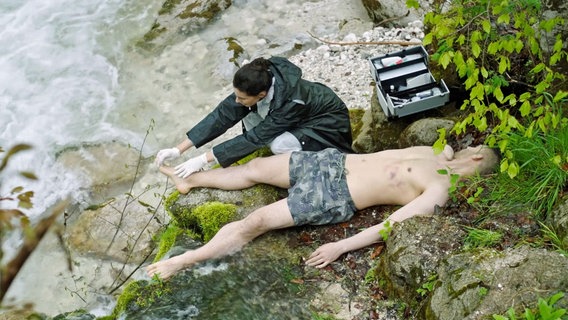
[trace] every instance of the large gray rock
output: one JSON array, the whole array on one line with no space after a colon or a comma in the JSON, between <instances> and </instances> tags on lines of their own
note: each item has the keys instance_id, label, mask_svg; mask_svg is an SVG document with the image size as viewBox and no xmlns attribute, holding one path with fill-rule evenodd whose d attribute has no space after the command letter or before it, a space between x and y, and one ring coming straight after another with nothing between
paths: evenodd
<instances>
[{"instance_id":1,"label":"large gray rock","mask_svg":"<svg viewBox=\"0 0 568 320\"><path fill-rule=\"evenodd\" d=\"M263 206L273 203L282 198L287 196L286 190L266 185L258 185L242 190L225 190L210 188L197 188L193 189L186 195L181 195L172 203L168 209L175 215L182 214L182 211L190 211L206 202L219 202L236 205L237 209L237 215L236 219L242 219L253 211Z\"/></svg>"},{"instance_id":2,"label":"large gray rock","mask_svg":"<svg viewBox=\"0 0 568 320\"><path fill-rule=\"evenodd\" d=\"M391 233L386 242L387 249L380 258L380 268L383 278L387 280L389 292L410 302L417 298L417 290L428 281L429 277L435 274L441 261L461 248L461 244L466 234L454 219L436 215L431 216L417 216L401 222L394 225Z\"/></svg>"},{"instance_id":3,"label":"large gray rock","mask_svg":"<svg viewBox=\"0 0 568 320\"><path fill-rule=\"evenodd\" d=\"M111 201L94 210L87 210L82 213L75 222L67 228L66 239L71 250L76 253L114 260L124 263L139 263L154 250L153 237L161 227L148 207L129 197L125 196L120 199Z\"/></svg>"},{"instance_id":4,"label":"large gray rock","mask_svg":"<svg viewBox=\"0 0 568 320\"><path fill-rule=\"evenodd\" d=\"M72 171L78 178L85 181L84 185L93 201L98 202L106 201L109 198L126 191L133 184L135 180L143 175L147 166L148 159L141 158L140 151L136 149L119 142L108 142L97 144L87 144L73 148L68 148L60 152L57 158L58 163Z\"/></svg>"},{"instance_id":5,"label":"large gray rock","mask_svg":"<svg viewBox=\"0 0 568 320\"><path fill-rule=\"evenodd\" d=\"M401 133L411 122L410 118L403 118L393 121L389 121L379 104L376 94L375 88L371 101L371 107L365 111L361 121L362 122L360 132L357 137L354 137L353 148L357 153L371 153L383 150L398 148L398 140Z\"/></svg>"},{"instance_id":6,"label":"large gray rock","mask_svg":"<svg viewBox=\"0 0 568 320\"><path fill-rule=\"evenodd\" d=\"M501 252L490 250L453 255L443 262L438 271L439 286L435 289L427 307L427 318L443 320L466 319L488 319L494 314L505 314L510 307L515 307L518 314L526 306L534 308L539 297L547 298L558 292L565 292L568 287L568 258L556 252L524 246L519 248L514 248ZM567 298L562 298L556 305L560 307L568 305Z\"/></svg>"},{"instance_id":7,"label":"large gray rock","mask_svg":"<svg viewBox=\"0 0 568 320\"><path fill-rule=\"evenodd\" d=\"M448 134L455 124L453 120L438 118L424 118L416 121L406 128L404 130L401 134L399 142L399 147L404 148L412 146L433 145L439 137L438 129L445 129Z\"/></svg>"}]
</instances>

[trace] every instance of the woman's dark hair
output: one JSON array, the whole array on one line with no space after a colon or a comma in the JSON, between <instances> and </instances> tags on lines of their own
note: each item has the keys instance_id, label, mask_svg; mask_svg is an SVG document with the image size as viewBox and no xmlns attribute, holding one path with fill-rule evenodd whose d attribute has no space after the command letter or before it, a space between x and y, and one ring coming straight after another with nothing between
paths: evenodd
<instances>
[{"instance_id":1,"label":"woman's dark hair","mask_svg":"<svg viewBox=\"0 0 568 320\"><path fill-rule=\"evenodd\" d=\"M250 96L257 96L260 92L269 90L272 84L272 75L269 69L271 63L269 60L262 58L258 58L242 66L235 74L233 80L233 87L245 93Z\"/></svg>"}]
</instances>

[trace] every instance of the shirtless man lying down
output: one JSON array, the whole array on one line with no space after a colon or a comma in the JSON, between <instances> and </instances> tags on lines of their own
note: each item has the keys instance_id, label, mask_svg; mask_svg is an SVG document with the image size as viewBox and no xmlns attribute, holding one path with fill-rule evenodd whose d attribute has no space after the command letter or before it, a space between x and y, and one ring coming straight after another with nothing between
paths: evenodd
<instances>
[{"instance_id":1,"label":"shirtless man lying down","mask_svg":"<svg viewBox=\"0 0 568 320\"><path fill-rule=\"evenodd\" d=\"M226 224L210 241L201 247L150 265L146 269L148 276L158 275L165 279L183 269L190 267L199 262L233 253L258 236L271 230L307 224L318 225L343 222L349 220L357 210L377 205L402 205L383 222L364 230L353 236L339 241L325 244L316 249L306 261L307 265L319 268L325 267L344 253L370 245L382 240L380 233L387 220L392 224L417 215L432 214L436 205L443 206L449 198L448 190L451 185L449 174L457 174L464 178L478 173L485 174L493 171L500 159L494 150L484 146L471 147L454 153L451 147L446 146L442 153L436 154L431 146L420 146L403 149L387 150L369 154L344 154L333 148L315 152L301 151L254 159L243 165L198 172L192 174L184 179L177 177L174 168L163 166L159 170L171 178L180 192L185 194L195 187L205 187L232 190L244 189L260 183L288 189L288 197L254 211L244 219ZM446 170L446 175L438 170Z\"/></svg>"}]
</instances>

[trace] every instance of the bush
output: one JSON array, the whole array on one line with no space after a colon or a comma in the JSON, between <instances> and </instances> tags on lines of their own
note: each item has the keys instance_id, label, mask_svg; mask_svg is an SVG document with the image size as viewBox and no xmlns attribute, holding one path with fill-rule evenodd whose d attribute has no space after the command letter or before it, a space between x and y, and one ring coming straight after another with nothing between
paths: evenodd
<instances>
[{"instance_id":1,"label":"bush","mask_svg":"<svg viewBox=\"0 0 568 320\"><path fill-rule=\"evenodd\" d=\"M568 93L560 88L566 79L558 66L560 61L568 61L561 34L556 31L565 22L561 17L544 18L544 9L539 0L453 0L447 9L441 7L425 15L425 23L429 31L424 38L424 45L431 45L435 52L431 59L450 74L457 74L468 95L461 105L461 110L468 110L469 114L454 126L453 131L458 135L464 133L469 126L486 135L485 142L491 146L497 145L505 155L500 169L513 178L519 173L520 166L509 151L510 133L517 133L524 137L531 137L537 130L546 133L568 122L562 108ZM445 131L436 145L444 144Z\"/></svg>"}]
</instances>

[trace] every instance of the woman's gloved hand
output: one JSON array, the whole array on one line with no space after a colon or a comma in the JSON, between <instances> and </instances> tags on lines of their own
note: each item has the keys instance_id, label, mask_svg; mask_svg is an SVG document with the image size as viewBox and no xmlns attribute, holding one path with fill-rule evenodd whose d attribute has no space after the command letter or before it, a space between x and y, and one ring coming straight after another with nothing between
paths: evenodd
<instances>
[{"instance_id":1,"label":"woman's gloved hand","mask_svg":"<svg viewBox=\"0 0 568 320\"><path fill-rule=\"evenodd\" d=\"M157 153L155 161L158 166L162 166L165 160L172 160L177 158L180 157L180 151L178 148L174 147L175 148L163 149L161 150Z\"/></svg>"},{"instance_id":2,"label":"woman's gloved hand","mask_svg":"<svg viewBox=\"0 0 568 320\"><path fill-rule=\"evenodd\" d=\"M182 178L186 178L191 174L201 169L208 163L206 154L205 153L197 157L192 158L181 164L175 167L175 174Z\"/></svg>"}]
</instances>

